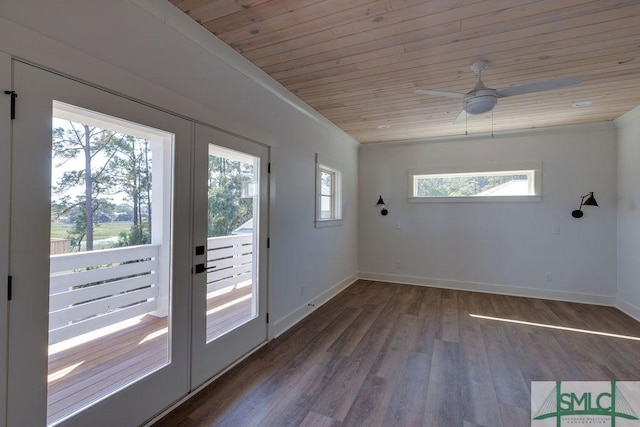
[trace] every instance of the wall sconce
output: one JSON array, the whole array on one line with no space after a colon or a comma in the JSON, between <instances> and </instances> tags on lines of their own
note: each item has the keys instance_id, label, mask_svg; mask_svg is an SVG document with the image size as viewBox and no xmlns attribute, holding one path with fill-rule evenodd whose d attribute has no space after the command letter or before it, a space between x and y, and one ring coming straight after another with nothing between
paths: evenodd
<instances>
[{"instance_id":1,"label":"wall sconce","mask_svg":"<svg viewBox=\"0 0 640 427\"><path fill-rule=\"evenodd\" d=\"M381 209L380 211L381 215L385 216L388 214L388 210L387 210L384 202L381 195L380 196L376 205L377 208Z\"/></svg>"},{"instance_id":2,"label":"wall sconce","mask_svg":"<svg viewBox=\"0 0 640 427\"><path fill-rule=\"evenodd\" d=\"M582 210L581 211L582 206L594 206L598 207L599 206L594 197L594 193L590 192L582 197L579 209L575 210L571 213L574 218L581 218L584 214Z\"/></svg>"}]
</instances>

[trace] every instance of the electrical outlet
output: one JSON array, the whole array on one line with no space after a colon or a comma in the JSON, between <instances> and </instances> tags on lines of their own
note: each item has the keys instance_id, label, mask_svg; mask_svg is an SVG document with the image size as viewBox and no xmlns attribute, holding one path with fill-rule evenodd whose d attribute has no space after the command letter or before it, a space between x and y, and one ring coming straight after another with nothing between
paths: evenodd
<instances>
[{"instance_id":1,"label":"electrical outlet","mask_svg":"<svg viewBox=\"0 0 640 427\"><path fill-rule=\"evenodd\" d=\"M552 226L552 231L551 229L552 234L560 234L560 225L555 224L555 225Z\"/></svg>"},{"instance_id":2,"label":"electrical outlet","mask_svg":"<svg viewBox=\"0 0 640 427\"><path fill-rule=\"evenodd\" d=\"M300 288L300 295L303 296L305 295L306 285L307 284L302 284Z\"/></svg>"},{"instance_id":3,"label":"electrical outlet","mask_svg":"<svg viewBox=\"0 0 640 427\"><path fill-rule=\"evenodd\" d=\"M397 270L401 269L401 263L400 261L396 261L396 269L399 269Z\"/></svg>"},{"instance_id":4,"label":"electrical outlet","mask_svg":"<svg viewBox=\"0 0 640 427\"><path fill-rule=\"evenodd\" d=\"M545 281L548 282L552 282L552 273L548 272L546 273L545 274Z\"/></svg>"}]
</instances>

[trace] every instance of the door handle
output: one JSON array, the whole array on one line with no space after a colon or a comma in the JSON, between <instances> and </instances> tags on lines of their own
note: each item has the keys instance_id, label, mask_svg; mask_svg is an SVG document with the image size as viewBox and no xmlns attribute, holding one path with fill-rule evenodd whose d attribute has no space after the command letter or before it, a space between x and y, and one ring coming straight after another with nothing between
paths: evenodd
<instances>
[{"instance_id":1,"label":"door handle","mask_svg":"<svg viewBox=\"0 0 640 427\"><path fill-rule=\"evenodd\" d=\"M216 268L216 266L207 267L206 268L204 263L200 263L195 265L195 274L198 274L212 270Z\"/></svg>"}]
</instances>

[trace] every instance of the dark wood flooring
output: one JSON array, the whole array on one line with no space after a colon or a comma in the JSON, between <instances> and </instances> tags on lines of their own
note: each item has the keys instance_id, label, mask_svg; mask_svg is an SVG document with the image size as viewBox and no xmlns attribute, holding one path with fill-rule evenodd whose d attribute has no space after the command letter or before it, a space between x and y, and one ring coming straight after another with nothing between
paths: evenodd
<instances>
[{"instance_id":1,"label":"dark wood flooring","mask_svg":"<svg viewBox=\"0 0 640 427\"><path fill-rule=\"evenodd\" d=\"M575 380L640 380L640 323L614 308L544 300L375 282L360 280L328 302L290 330L261 349L157 423L155 427L254 426L345 426L511 427L530 426L530 381ZM476 318L469 316L473 314L638 337L634 340Z\"/></svg>"}]
</instances>

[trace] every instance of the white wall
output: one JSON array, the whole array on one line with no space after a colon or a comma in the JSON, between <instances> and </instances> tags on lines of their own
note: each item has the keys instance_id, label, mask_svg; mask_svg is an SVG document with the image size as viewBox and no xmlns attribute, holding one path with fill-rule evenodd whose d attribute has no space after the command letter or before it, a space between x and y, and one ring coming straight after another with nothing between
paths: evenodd
<instances>
[{"instance_id":1,"label":"white wall","mask_svg":"<svg viewBox=\"0 0 640 427\"><path fill-rule=\"evenodd\" d=\"M351 138L167 2L136 0L140 5L124 0L80 0L61 3L44 0L0 2L0 50L188 117L272 146L272 187L270 229L270 302L271 334L276 335L310 311L306 302L322 302L337 289L356 279L357 267L357 142ZM344 169L345 222L343 226L327 229L314 229L315 152L341 162ZM302 283L306 284L304 296L299 288Z\"/></svg>"},{"instance_id":2,"label":"white wall","mask_svg":"<svg viewBox=\"0 0 640 427\"><path fill-rule=\"evenodd\" d=\"M639 261L640 246L640 106L615 120L618 136L618 221L618 284L617 307L640 320L640 265Z\"/></svg>"},{"instance_id":3,"label":"white wall","mask_svg":"<svg viewBox=\"0 0 640 427\"><path fill-rule=\"evenodd\" d=\"M526 134L499 135L492 139L470 137L429 143L363 145L360 150L360 222L359 261L361 277L392 281L607 304L613 304L616 293L616 157L615 128L610 124L540 130ZM523 203L408 203L408 169L432 165L494 163L502 162L542 161L542 201ZM578 220L571 217L571 211L578 208L581 196L593 190L600 208L586 208L584 217ZM373 207L380 193L390 209L385 218ZM560 226L560 234L552 234L553 225ZM552 282L545 282L545 273L552 273Z\"/></svg>"}]
</instances>

